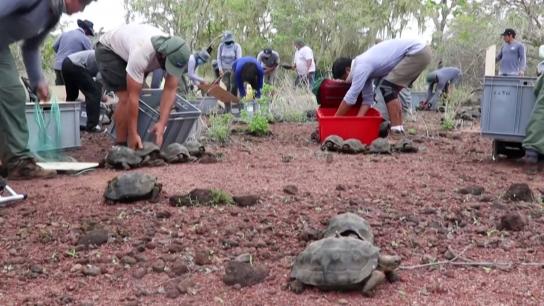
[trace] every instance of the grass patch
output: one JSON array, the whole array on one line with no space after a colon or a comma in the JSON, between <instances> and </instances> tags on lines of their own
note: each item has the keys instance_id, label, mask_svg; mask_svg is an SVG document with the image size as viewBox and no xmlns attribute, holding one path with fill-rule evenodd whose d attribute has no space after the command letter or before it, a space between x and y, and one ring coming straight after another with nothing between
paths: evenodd
<instances>
[{"instance_id":1,"label":"grass patch","mask_svg":"<svg viewBox=\"0 0 544 306\"><path fill-rule=\"evenodd\" d=\"M218 142L224 144L228 143L230 138L232 125L234 117L230 114L222 114L224 115L216 114L211 114L209 118L208 137L213 141Z\"/></svg>"},{"instance_id":2,"label":"grass patch","mask_svg":"<svg viewBox=\"0 0 544 306\"><path fill-rule=\"evenodd\" d=\"M234 201L231 195L227 192L223 190L219 189L213 189L211 190L212 200L212 205L227 205L234 204Z\"/></svg>"}]
</instances>

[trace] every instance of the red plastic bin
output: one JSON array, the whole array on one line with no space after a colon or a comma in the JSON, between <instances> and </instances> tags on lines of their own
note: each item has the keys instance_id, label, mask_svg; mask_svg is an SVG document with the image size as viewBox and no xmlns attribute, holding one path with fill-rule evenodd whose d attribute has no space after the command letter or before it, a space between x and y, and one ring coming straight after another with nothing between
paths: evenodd
<instances>
[{"instance_id":1,"label":"red plastic bin","mask_svg":"<svg viewBox=\"0 0 544 306\"><path fill-rule=\"evenodd\" d=\"M322 141L327 137L331 135L338 135L344 139L355 138L368 145L372 143L375 139L379 137L380 125L384 120L379 111L375 109L371 108L364 117L357 117L356 114L359 108L355 107L351 109L347 116L334 116L338 108L326 108L320 107L317 111L318 126L320 140Z\"/></svg>"}]
</instances>

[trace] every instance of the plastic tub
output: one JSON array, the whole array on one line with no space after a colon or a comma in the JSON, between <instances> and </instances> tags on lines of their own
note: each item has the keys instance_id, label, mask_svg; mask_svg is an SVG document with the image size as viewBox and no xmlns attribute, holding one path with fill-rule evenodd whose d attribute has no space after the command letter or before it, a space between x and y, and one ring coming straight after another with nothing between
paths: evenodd
<instances>
[{"instance_id":1,"label":"plastic tub","mask_svg":"<svg viewBox=\"0 0 544 306\"><path fill-rule=\"evenodd\" d=\"M206 97L197 98L195 99L190 101L190 103L198 108L202 113L203 114L208 114L212 112L218 105L218 99L214 97L208 96Z\"/></svg>"},{"instance_id":2,"label":"plastic tub","mask_svg":"<svg viewBox=\"0 0 544 306\"><path fill-rule=\"evenodd\" d=\"M80 102L59 102L61 125L61 138L59 143L59 147L52 149L55 150L77 148L81 146L80 133ZM32 103L27 103L25 112L29 134L28 148L34 152L39 152L38 126L36 122L34 112L35 105ZM45 122L52 121L51 114L49 109L43 109ZM48 133L51 137L55 136L55 126L50 124Z\"/></svg>"},{"instance_id":3,"label":"plastic tub","mask_svg":"<svg viewBox=\"0 0 544 306\"><path fill-rule=\"evenodd\" d=\"M337 108L324 108L322 107L317 110L317 117L319 125L319 136L321 141L331 135L338 135L344 139L355 138L368 145L369 144L379 137L380 127L381 124L384 120L377 109L371 108L364 117L357 117L355 116L359 108L352 108L347 116L336 117L335 115Z\"/></svg>"}]
</instances>

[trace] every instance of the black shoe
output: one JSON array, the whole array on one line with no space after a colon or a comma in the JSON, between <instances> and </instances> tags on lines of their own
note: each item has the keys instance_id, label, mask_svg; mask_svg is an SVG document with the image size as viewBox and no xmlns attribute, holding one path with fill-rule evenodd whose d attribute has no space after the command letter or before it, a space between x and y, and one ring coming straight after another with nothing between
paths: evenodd
<instances>
[{"instance_id":1,"label":"black shoe","mask_svg":"<svg viewBox=\"0 0 544 306\"><path fill-rule=\"evenodd\" d=\"M92 133L103 133L107 132L107 128L103 128L99 125L97 125L93 127L87 127L87 132Z\"/></svg>"}]
</instances>

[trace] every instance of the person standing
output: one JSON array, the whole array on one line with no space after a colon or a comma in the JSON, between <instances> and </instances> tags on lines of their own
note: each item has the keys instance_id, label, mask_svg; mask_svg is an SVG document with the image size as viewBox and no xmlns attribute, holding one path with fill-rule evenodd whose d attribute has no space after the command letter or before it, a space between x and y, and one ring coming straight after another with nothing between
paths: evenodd
<instances>
[{"instance_id":1,"label":"person standing","mask_svg":"<svg viewBox=\"0 0 544 306\"><path fill-rule=\"evenodd\" d=\"M234 36L232 32L226 31L223 35L222 41L218 48L217 57L217 65L219 72L219 76L220 76L228 91L231 91L232 77L232 64L238 59L242 57L242 49L240 45L236 42Z\"/></svg>"},{"instance_id":2,"label":"person standing","mask_svg":"<svg viewBox=\"0 0 544 306\"><path fill-rule=\"evenodd\" d=\"M77 52L92 49L92 43L89 37L94 35L93 23L88 20L78 20L77 21L78 29L73 30L62 33L54 43L53 48L56 54L54 65L54 68L56 76L55 85L65 85L61 71L64 60L70 55Z\"/></svg>"},{"instance_id":3,"label":"person standing","mask_svg":"<svg viewBox=\"0 0 544 306\"><path fill-rule=\"evenodd\" d=\"M270 48L266 48L258 53L257 59L260 63L264 71L264 82L271 85L274 83L276 74L277 67L278 67L280 62L280 58L279 53L275 51Z\"/></svg>"},{"instance_id":4,"label":"person standing","mask_svg":"<svg viewBox=\"0 0 544 306\"><path fill-rule=\"evenodd\" d=\"M345 116L356 103L359 96L362 95L362 104L359 109L357 116L364 116L374 101L373 79L381 79L377 87L380 91L384 99L391 123L390 138L397 139L404 136L402 108L398 93L403 89L410 86L431 61L431 49L423 43L412 39L391 39L375 45L351 61L347 60L337 61L333 64L333 73L341 79L351 83L350 89L344 97L337 111L335 116Z\"/></svg>"},{"instance_id":5,"label":"person standing","mask_svg":"<svg viewBox=\"0 0 544 306\"><path fill-rule=\"evenodd\" d=\"M527 67L526 62L526 50L524 45L520 42L516 40L516 33L513 29L507 28L501 35L505 43L504 43L499 52L496 58L496 62L500 61L499 76L523 76L525 71Z\"/></svg>"},{"instance_id":6,"label":"person standing","mask_svg":"<svg viewBox=\"0 0 544 306\"><path fill-rule=\"evenodd\" d=\"M63 61L62 68L62 74L64 78L66 90L66 97L67 101L76 101L80 91L84 94L87 118L86 129L89 132L96 133L103 132L99 123L100 112L100 105L102 94L101 85L94 79L98 72L98 67L96 61L94 50L86 50L71 54Z\"/></svg>"},{"instance_id":7,"label":"person standing","mask_svg":"<svg viewBox=\"0 0 544 306\"><path fill-rule=\"evenodd\" d=\"M295 86L305 86L313 89L313 83L314 83L316 67L313 52L311 48L305 45L304 41L301 39L297 39L294 43L296 49L294 57L294 67L297 73L297 77L295 81Z\"/></svg>"},{"instance_id":8,"label":"person standing","mask_svg":"<svg viewBox=\"0 0 544 306\"><path fill-rule=\"evenodd\" d=\"M137 129L139 100L146 74L150 73L159 68L166 70L166 76L160 102L160 114L159 121L155 124L150 132L154 133L156 145L162 145L163 136L170 113L175 101L176 93L180 80L187 69L188 60L191 53L187 43L179 37L167 35L157 28L147 24L128 24L106 33L101 36L96 48L96 59L101 77L106 90L113 91L120 98L114 114L114 118L116 126L116 142L121 145L127 145L131 148L136 149L142 148L142 141Z\"/></svg>"},{"instance_id":9,"label":"person standing","mask_svg":"<svg viewBox=\"0 0 544 306\"><path fill-rule=\"evenodd\" d=\"M71 14L81 11L93 0L19 0L15 1L0 1L0 54L0 159L2 163L2 172L7 175L8 179L21 179L46 178L54 176L56 172L43 169L36 164L36 160L28 148L29 134L25 114L26 93L20 79L16 64L10 49L10 45L22 41L21 47L23 59L32 90L36 92L41 101L47 101L49 94L49 90L41 66L40 46L51 30L56 26L63 12Z\"/></svg>"},{"instance_id":10,"label":"person standing","mask_svg":"<svg viewBox=\"0 0 544 306\"><path fill-rule=\"evenodd\" d=\"M424 109L429 109L434 110L437 108L440 97L444 94L448 94L452 90L454 85L458 85L461 80L462 74L460 69L455 67L445 67L431 72L426 76L426 80L428 84L428 88L427 97L424 103L421 107Z\"/></svg>"}]
</instances>

